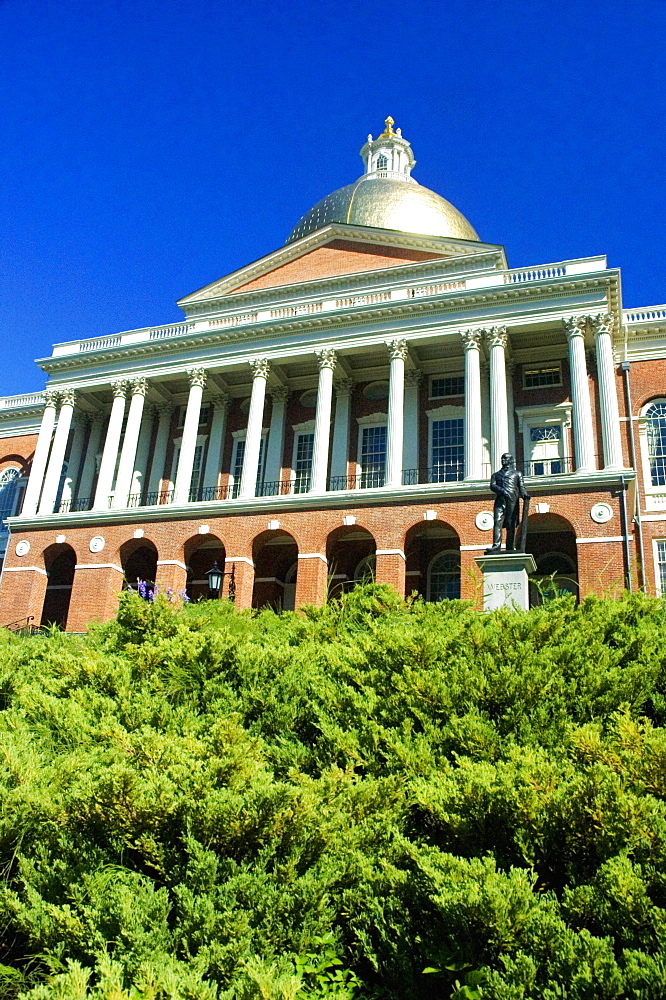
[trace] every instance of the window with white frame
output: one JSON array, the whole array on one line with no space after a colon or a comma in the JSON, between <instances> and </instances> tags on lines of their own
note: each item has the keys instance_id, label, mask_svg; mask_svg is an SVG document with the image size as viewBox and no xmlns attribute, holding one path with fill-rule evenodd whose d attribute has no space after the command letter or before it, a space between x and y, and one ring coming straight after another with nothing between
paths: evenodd
<instances>
[{"instance_id":1,"label":"window with white frame","mask_svg":"<svg viewBox=\"0 0 666 1000\"><path fill-rule=\"evenodd\" d=\"M656 580L657 590L661 597L666 597L666 539L663 539L654 541L655 551L655 558Z\"/></svg>"},{"instance_id":2,"label":"window with white frame","mask_svg":"<svg viewBox=\"0 0 666 1000\"><path fill-rule=\"evenodd\" d=\"M201 406L199 414L199 427L206 426L208 423L210 412L210 404L205 404ZM177 428L181 430L184 426L187 408L186 406L178 407Z\"/></svg>"},{"instance_id":3,"label":"window with white frame","mask_svg":"<svg viewBox=\"0 0 666 1000\"><path fill-rule=\"evenodd\" d=\"M464 478L464 418L445 419L433 420L431 428L431 466L432 470L431 481L436 482L460 481Z\"/></svg>"},{"instance_id":4,"label":"window with white frame","mask_svg":"<svg viewBox=\"0 0 666 1000\"><path fill-rule=\"evenodd\" d=\"M303 493L308 491L310 487L313 458L314 432L302 432L295 435L293 466L294 473L293 488L293 493Z\"/></svg>"},{"instance_id":5,"label":"window with white frame","mask_svg":"<svg viewBox=\"0 0 666 1000\"><path fill-rule=\"evenodd\" d=\"M465 390L465 382L464 375L452 375L432 378L431 383L430 398L436 399L441 398L464 396Z\"/></svg>"},{"instance_id":6,"label":"window with white frame","mask_svg":"<svg viewBox=\"0 0 666 1000\"><path fill-rule=\"evenodd\" d=\"M569 432L571 424L571 403L565 403L554 406L517 408L518 424L523 437L524 471L526 475L539 476L559 475L570 470L568 455Z\"/></svg>"},{"instance_id":7,"label":"window with white frame","mask_svg":"<svg viewBox=\"0 0 666 1000\"><path fill-rule=\"evenodd\" d=\"M193 501L199 498L202 484L203 466L203 457L205 448L206 436L199 435L195 447L191 478L190 481L189 498ZM180 458L182 438L174 441L174 454L172 463L171 482L175 483Z\"/></svg>"},{"instance_id":8,"label":"window with white frame","mask_svg":"<svg viewBox=\"0 0 666 1000\"><path fill-rule=\"evenodd\" d=\"M650 474L651 485L657 487L666 487L666 402L658 401L651 404L645 411Z\"/></svg>"},{"instance_id":9,"label":"window with white frame","mask_svg":"<svg viewBox=\"0 0 666 1000\"><path fill-rule=\"evenodd\" d=\"M242 473L245 450L245 431L242 435L238 435L235 439L231 465L230 488L230 494L232 498L238 497ZM260 443L259 456L256 486L256 493L260 494L260 488L263 482L264 476L266 452L266 444L267 432L263 431Z\"/></svg>"},{"instance_id":10,"label":"window with white frame","mask_svg":"<svg viewBox=\"0 0 666 1000\"><path fill-rule=\"evenodd\" d=\"M542 388L552 386L560 386L562 383L560 362L539 367L524 365L522 370L523 376L523 387L527 389L538 388Z\"/></svg>"},{"instance_id":11,"label":"window with white frame","mask_svg":"<svg viewBox=\"0 0 666 1000\"><path fill-rule=\"evenodd\" d=\"M360 488L382 487L385 483L385 475L387 451L387 427L385 423L366 426L361 427L360 460Z\"/></svg>"},{"instance_id":12,"label":"window with white frame","mask_svg":"<svg viewBox=\"0 0 666 1000\"><path fill-rule=\"evenodd\" d=\"M464 408L460 406L446 405L427 411L429 423L428 442L429 469L428 482L452 482L464 479L465 471L464 434Z\"/></svg>"},{"instance_id":13,"label":"window with white frame","mask_svg":"<svg viewBox=\"0 0 666 1000\"><path fill-rule=\"evenodd\" d=\"M427 600L431 602L437 602L448 599L459 599L461 575L460 558L458 552L444 552L436 556L431 563L428 572L428 593Z\"/></svg>"},{"instance_id":14,"label":"window with white frame","mask_svg":"<svg viewBox=\"0 0 666 1000\"><path fill-rule=\"evenodd\" d=\"M21 470L15 467L4 469L0 476L0 536L2 540L1 544L3 548L6 543L6 537L8 530L5 519L15 515L19 512L27 480L21 476Z\"/></svg>"}]
</instances>

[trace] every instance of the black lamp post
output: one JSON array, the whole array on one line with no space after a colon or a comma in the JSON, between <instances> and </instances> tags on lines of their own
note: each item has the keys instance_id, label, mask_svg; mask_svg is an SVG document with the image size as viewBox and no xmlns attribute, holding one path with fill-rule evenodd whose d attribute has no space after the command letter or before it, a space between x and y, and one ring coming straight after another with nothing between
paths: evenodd
<instances>
[{"instance_id":1,"label":"black lamp post","mask_svg":"<svg viewBox=\"0 0 666 1000\"><path fill-rule=\"evenodd\" d=\"M229 601L235 602L235 563L230 572L225 573L220 569L216 559L211 568L206 574L208 582L208 586L211 596L219 596L222 588L223 581L226 576L230 576L229 589Z\"/></svg>"}]
</instances>

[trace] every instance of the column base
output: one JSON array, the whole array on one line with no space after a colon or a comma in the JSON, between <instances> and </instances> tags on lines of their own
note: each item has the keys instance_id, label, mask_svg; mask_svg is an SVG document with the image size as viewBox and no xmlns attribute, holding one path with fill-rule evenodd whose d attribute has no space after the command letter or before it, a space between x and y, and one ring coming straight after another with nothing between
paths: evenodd
<instances>
[{"instance_id":1,"label":"column base","mask_svg":"<svg viewBox=\"0 0 666 1000\"><path fill-rule=\"evenodd\" d=\"M530 553L498 551L475 557L475 561L483 573L483 605L485 612L504 607L523 610L529 610L529 591L528 574L536 572L536 562Z\"/></svg>"}]
</instances>

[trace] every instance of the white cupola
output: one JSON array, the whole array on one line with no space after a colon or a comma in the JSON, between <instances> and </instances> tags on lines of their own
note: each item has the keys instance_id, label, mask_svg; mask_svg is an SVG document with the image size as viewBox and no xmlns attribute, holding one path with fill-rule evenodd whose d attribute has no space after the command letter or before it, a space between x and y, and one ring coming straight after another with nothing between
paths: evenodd
<instances>
[{"instance_id":1,"label":"white cupola","mask_svg":"<svg viewBox=\"0 0 666 1000\"><path fill-rule=\"evenodd\" d=\"M360 152L365 165L365 172L363 179L387 178L393 180L403 180L417 183L410 177L411 169L415 166L416 162L409 142L402 137L400 129L394 130L394 119L390 116L385 119L385 131L374 141L371 133Z\"/></svg>"}]
</instances>

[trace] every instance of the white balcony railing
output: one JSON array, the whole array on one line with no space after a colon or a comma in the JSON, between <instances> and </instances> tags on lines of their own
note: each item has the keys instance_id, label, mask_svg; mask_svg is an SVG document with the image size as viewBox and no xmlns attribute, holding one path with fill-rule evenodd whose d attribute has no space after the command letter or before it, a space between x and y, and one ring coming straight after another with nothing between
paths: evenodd
<instances>
[{"instance_id":1,"label":"white balcony railing","mask_svg":"<svg viewBox=\"0 0 666 1000\"><path fill-rule=\"evenodd\" d=\"M29 394L4 397L0 397L0 409L12 409L27 406L41 405L44 400L43 392L38 392Z\"/></svg>"},{"instance_id":2,"label":"white balcony railing","mask_svg":"<svg viewBox=\"0 0 666 1000\"><path fill-rule=\"evenodd\" d=\"M624 321L626 324L643 323L652 323L657 322L662 323L666 321L666 304L664 305L658 305L629 310L623 310Z\"/></svg>"},{"instance_id":3,"label":"white balcony railing","mask_svg":"<svg viewBox=\"0 0 666 1000\"><path fill-rule=\"evenodd\" d=\"M433 283L432 278L419 282L392 283L383 289L332 298L320 298L251 311L232 311L216 317L127 331L111 336L76 341L55 345L52 357L112 349L150 341L176 338L230 328L292 320L298 317L345 310L414 298L424 299L466 292L475 293L479 290L505 285L521 285L602 271L607 267L604 256L590 259L550 264L535 268L479 271L444 282ZM648 319L661 318L666 308L661 306L634 311L628 315Z\"/></svg>"}]
</instances>

